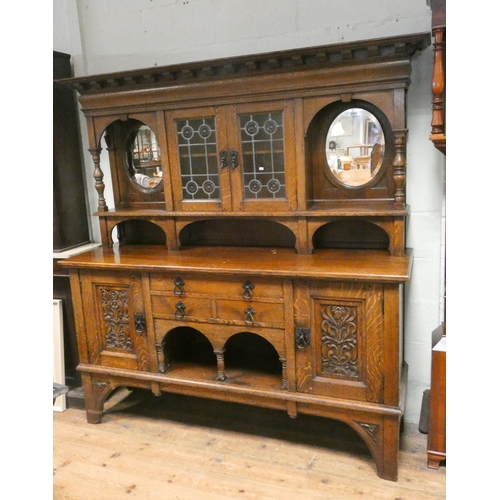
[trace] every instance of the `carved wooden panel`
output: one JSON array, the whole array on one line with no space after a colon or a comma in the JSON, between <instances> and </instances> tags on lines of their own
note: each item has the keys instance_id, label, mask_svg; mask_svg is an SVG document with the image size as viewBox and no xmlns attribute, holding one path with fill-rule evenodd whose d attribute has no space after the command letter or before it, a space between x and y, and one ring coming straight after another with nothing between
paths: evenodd
<instances>
[{"instance_id":1,"label":"carved wooden panel","mask_svg":"<svg viewBox=\"0 0 500 500\"><path fill-rule=\"evenodd\" d=\"M149 370L149 360L146 319L142 291L142 280L140 274L109 274L97 272L84 279L83 288L85 298L86 321L93 326L87 339L87 346L91 362L103 365L145 371Z\"/></svg>"},{"instance_id":2,"label":"carved wooden panel","mask_svg":"<svg viewBox=\"0 0 500 500\"><path fill-rule=\"evenodd\" d=\"M299 374L300 390L322 395L334 394L338 397L378 402L383 400L383 365L384 335L383 286L373 284L313 282L309 284L310 298L310 346L303 348L297 347L297 370ZM304 301L297 295L296 305L298 314L302 316L307 312Z\"/></svg>"},{"instance_id":3,"label":"carved wooden panel","mask_svg":"<svg viewBox=\"0 0 500 500\"><path fill-rule=\"evenodd\" d=\"M132 351L132 341L130 335L128 307L128 298L126 289L115 289L101 288L100 291L102 315L102 319L104 326L104 339L106 348L117 349L128 351Z\"/></svg>"},{"instance_id":4,"label":"carved wooden panel","mask_svg":"<svg viewBox=\"0 0 500 500\"><path fill-rule=\"evenodd\" d=\"M323 374L358 379L359 371L358 344L358 339L360 335L358 321L358 312L356 307L341 305L330 305L321 306L321 373Z\"/></svg>"}]
</instances>

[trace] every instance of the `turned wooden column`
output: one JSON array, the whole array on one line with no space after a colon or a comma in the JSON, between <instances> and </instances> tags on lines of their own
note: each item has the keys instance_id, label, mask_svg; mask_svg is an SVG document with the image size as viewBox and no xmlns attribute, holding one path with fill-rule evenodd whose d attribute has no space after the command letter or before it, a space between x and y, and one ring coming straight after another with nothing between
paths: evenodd
<instances>
[{"instance_id":1,"label":"turned wooden column","mask_svg":"<svg viewBox=\"0 0 500 500\"><path fill-rule=\"evenodd\" d=\"M225 368L224 355L225 349L223 349L219 351L214 351L217 361L217 366L218 372L216 380L222 382L228 379L225 373Z\"/></svg>"},{"instance_id":2,"label":"turned wooden column","mask_svg":"<svg viewBox=\"0 0 500 500\"><path fill-rule=\"evenodd\" d=\"M405 156L406 140L406 129L402 130L394 130L395 138L395 155L393 163L393 176L395 184L395 200L394 204L395 208L401 209L405 207L405 197L406 169L406 160Z\"/></svg>"},{"instance_id":3,"label":"turned wooden column","mask_svg":"<svg viewBox=\"0 0 500 500\"><path fill-rule=\"evenodd\" d=\"M104 175L100 167L100 155L102 148L98 147L96 148L90 148L89 151L91 153L94 165L94 169L93 176L95 180L95 188L98 194L98 211L109 211L104 196L105 183L104 185L103 179Z\"/></svg>"},{"instance_id":4,"label":"turned wooden column","mask_svg":"<svg viewBox=\"0 0 500 500\"><path fill-rule=\"evenodd\" d=\"M432 134L445 134L445 126L444 105L445 101L444 97L445 85L445 69L444 62L445 40L445 28L435 29L434 33L435 38L434 49L435 54L432 81L432 91L433 95L432 112L432 119L431 123L432 129Z\"/></svg>"},{"instance_id":5,"label":"turned wooden column","mask_svg":"<svg viewBox=\"0 0 500 500\"><path fill-rule=\"evenodd\" d=\"M446 154L446 0L431 0L432 14L432 32L434 39L434 62L432 80L431 86L433 99L432 104L431 132L430 139L434 144L437 149Z\"/></svg>"}]
</instances>

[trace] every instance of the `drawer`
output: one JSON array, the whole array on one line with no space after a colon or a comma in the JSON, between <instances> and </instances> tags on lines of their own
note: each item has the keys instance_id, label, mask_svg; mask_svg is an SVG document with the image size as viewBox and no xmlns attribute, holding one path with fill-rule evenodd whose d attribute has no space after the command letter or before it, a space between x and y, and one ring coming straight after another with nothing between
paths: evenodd
<instances>
[{"instance_id":1,"label":"drawer","mask_svg":"<svg viewBox=\"0 0 500 500\"><path fill-rule=\"evenodd\" d=\"M159 295L152 295L152 309L153 315L158 315L164 317L180 319L187 317L194 317L202 319L209 319L213 317L212 310L212 302L209 298L187 297L169 296L161 294Z\"/></svg>"},{"instance_id":2,"label":"drawer","mask_svg":"<svg viewBox=\"0 0 500 500\"><path fill-rule=\"evenodd\" d=\"M270 279L259 277L255 278L249 277L238 277L230 276L222 278L219 276L194 275L182 273L177 274L152 274L150 278L150 284L152 292L162 292L181 297L195 294L206 295L212 297L225 297L244 298L244 293L252 299L264 298L283 299L283 285L281 280ZM178 278L184 283L180 286L175 283ZM247 284L248 288L243 287Z\"/></svg>"},{"instance_id":3,"label":"drawer","mask_svg":"<svg viewBox=\"0 0 500 500\"><path fill-rule=\"evenodd\" d=\"M283 327L284 321L284 311L282 303L265 302L261 302L241 300L216 300L217 315L217 319L221 320L242 321L249 325L256 325L260 324L273 325L277 327Z\"/></svg>"}]
</instances>

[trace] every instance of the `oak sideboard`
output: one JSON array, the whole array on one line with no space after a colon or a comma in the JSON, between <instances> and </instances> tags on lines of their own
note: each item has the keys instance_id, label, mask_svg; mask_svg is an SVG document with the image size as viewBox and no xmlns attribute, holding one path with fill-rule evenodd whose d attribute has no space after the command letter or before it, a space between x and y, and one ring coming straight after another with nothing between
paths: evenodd
<instances>
[{"instance_id":1,"label":"oak sideboard","mask_svg":"<svg viewBox=\"0 0 500 500\"><path fill-rule=\"evenodd\" d=\"M411 55L429 45L429 33L410 35L67 79L59 81L76 89L86 122L98 203L94 216L99 218L102 247L63 261L70 275L87 420L93 424L101 421L105 399L119 386L148 389L155 393L170 392L284 410L293 418L302 413L340 420L352 427L366 443L375 460L378 476L396 481L401 420L403 416L407 365L403 362L404 287L411 275L412 251L406 247L405 234L410 209L406 202L406 95L410 83ZM103 173L109 161L110 179Z\"/></svg>"}]
</instances>

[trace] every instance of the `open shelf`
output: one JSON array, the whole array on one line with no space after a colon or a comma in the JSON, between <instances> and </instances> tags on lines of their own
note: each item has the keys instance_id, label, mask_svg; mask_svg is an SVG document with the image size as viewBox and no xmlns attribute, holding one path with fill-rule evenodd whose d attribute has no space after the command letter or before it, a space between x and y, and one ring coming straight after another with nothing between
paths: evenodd
<instances>
[{"instance_id":1,"label":"open shelf","mask_svg":"<svg viewBox=\"0 0 500 500\"><path fill-rule=\"evenodd\" d=\"M336 248L357 249L376 249L387 250L389 247L389 236L383 229L369 222L359 219L340 219L325 224L316 231L313 236L313 245L314 249L332 249Z\"/></svg>"},{"instance_id":2,"label":"open shelf","mask_svg":"<svg viewBox=\"0 0 500 500\"><path fill-rule=\"evenodd\" d=\"M185 363L207 367L212 366L217 367L216 358L210 341L199 331L189 327L178 326L166 334L162 343L166 362L166 371L169 372L171 368L176 365Z\"/></svg>"},{"instance_id":3,"label":"open shelf","mask_svg":"<svg viewBox=\"0 0 500 500\"><path fill-rule=\"evenodd\" d=\"M135 245L139 244L146 245L161 245L165 246L167 239L164 230L156 224L147 220L143 220L135 218L131 218L118 223L115 227L117 239L121 245Z\"/></svg>"},{"instance_id":4,"label":"open shelf","mask_svg":"<svg viewBox=\"0 0 500 500\"><path fill-rule=\"evenodd\" d=\"M227 220L216 218L211 218L194 222L181 229L179 237L181 246L233 246L256 247L282 247L295 248L295 235L287 227L272 220L260 219L233 219Z\"/></svg>"},{"instance_id":5,"label":"open shelf","mask_svg":"<svg viewBox=\"0 0 500 500\"><path fill-rule=\"evenodd\" d=\"M226 343L223 352L225 381L218 379L218 372L217 359L209 339L201 332L191 327L178 327L167 333L162 341L166 366L165 373L169 378L206 381L215 381L242 386L274 389L278 390L282 385L282 365L276 350L267 340L256 334L243 331L230 337Z\"/></svg>"},{"instance_id":6,"label":"open shelf","mask_svg":"<svg viewBox=\"0 0 500 500\"><path fill-rule=\"evenodd\" d=\"M255 370L238 368L228 368L226 371L227 379L224 381L217 381L217 368L184 361L184 362L177 361L171 364L165 375L169 379L174 379L178 381L193 381L212 382L216 385L221 385L228 386L233 385L241 387L251 387L265 390L267 389L276 391L281 390L282 382L280 375L271 374Z\"/></svg>"}]
</instances>

